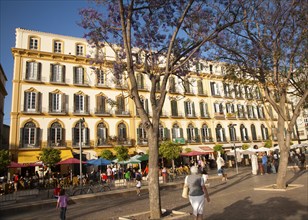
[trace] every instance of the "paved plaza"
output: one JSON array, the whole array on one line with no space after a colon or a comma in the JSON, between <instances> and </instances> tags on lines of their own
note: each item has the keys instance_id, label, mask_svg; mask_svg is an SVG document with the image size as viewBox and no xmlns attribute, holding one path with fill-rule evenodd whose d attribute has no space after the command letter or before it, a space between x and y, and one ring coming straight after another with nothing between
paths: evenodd
<instances>
[{"instance_id":1,"label":"paved plaza","mask_svg":"<svg viewBox=\"0 0 308 220\"><path fill-rule=\"evenodd\" d=\"M206 204L204 219L250 219L293 220L301 220L308 219L308 191L307 187L308 179L308 170L299 171L289 170L287 174L289 187L286 191L272 190L270 186L275 183L276 174L259 175L257 176L252 175L250 167L240 167L237 175L234 169L227 169L229 178L226 184L216 177L215 169L210 172L210 177L208 189L211 198L211 202ZM135 187L125 188L114 188L109 192L104 192L95 194L81 195L72 197L73 203L68 208L67 219L129 219L147 219L149 210L148 199L148 191L147 186L142 186L142 196L136 197ZM14 203L2 202L0 207L1 219L12 219L16 220L21 219L59 219L58 212L55 208L55 200L30 196L27 198ZM162 184L161 190L162 208L167 210L169 214L172 210L181 213L181 215L170 214L163 219L194 219L191 215L192 210L188 200L181 197L183 179L172 183Z\"/></svg>"}]
</instances>

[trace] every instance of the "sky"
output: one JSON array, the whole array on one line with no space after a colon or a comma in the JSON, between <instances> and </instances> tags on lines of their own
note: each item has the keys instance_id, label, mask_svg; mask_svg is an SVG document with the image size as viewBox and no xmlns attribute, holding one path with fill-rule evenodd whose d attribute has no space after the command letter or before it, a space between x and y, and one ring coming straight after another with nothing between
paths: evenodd
<instances>
[{"instance_id":1,"label":"sky","mask_svg":"<svg viewBox=\"0 0 308 220\"><path fill-rule=\"evenodd\" d=\"M15 47L15 29L20 28L69 36L78 37L83 37L84 31L77 23L81 21L81 18L79 14L79 10L91 6L86 0L7 0L0 0L0 62L7 78L6 87L8 94L5 98L4 114L4 124L10 125L10 116L12 100L12 86L13 70L14 64L11 49Z\"/></svg>"}]
</instances>

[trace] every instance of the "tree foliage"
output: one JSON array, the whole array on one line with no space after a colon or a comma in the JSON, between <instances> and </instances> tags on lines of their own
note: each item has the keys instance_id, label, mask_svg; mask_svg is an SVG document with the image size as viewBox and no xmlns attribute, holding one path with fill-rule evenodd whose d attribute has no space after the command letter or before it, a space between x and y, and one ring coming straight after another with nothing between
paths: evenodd
<instances>
[{"instance_id":1,"label":"tree foliage","mask_svg":"<svg viewBox=\"0 0 308 220\"><path fill-rule=\"evenodd\" d=\"M58 149L53 148L49 147L45 148L43 148L41 153L40 154L40 160L45 164L50 167L54 167L56 164L57 163L61 161L61 151Z\"/></svg>"},{"instance_id":2,"label":"tree foliage","mask_svg":"<svg viewBox=\"0 0 308 220\"><path fill-rule=\"evenodd\" d=\"M104 158L108 160L112 160L115 159L115 156L111 150L103 150L100 155L100 157Z\"/></svg>"},{"instance_id":3,"label":"tree foliage","mask_svg":"<svg viewBox=\"0 0 308 220\"><path fill-rule=\"evenodd\" d=\"M119 161L127 161L125 160L129 159L128 148L124 146L116 146L115 149L116 153L116 157L118 160Z\"/></svg>"},{"instance_id":4,"label":"tree foliage","mask_svg":"<svg viewBox=\"0 0 308 220\"><path fill-rule=\"evenodd\" d=\"M215 39L217 56L221 60L226 62L227 72L225 80L236 83L251 84L253 92L257 85L263 94L263 100L259 104L264 103L266 107L271 106L278 115L277 131L277 137L280 150L280 158L279 171L276 182L278 188L285 188L286 184L286 175L290 142L296 120L308 98L307 64L308 32L307 33L308 22L307 15L308 5L307 1L296 0L290 1L271 0L267 1L259 0L253 0L249 1L243 1L240 14L247 16L242 21L226 29L219 37Z\"/></svg>"},{"instance_id":5,"label":"tree foliage","mask_svg":"<svg viewBox=\"0 0 308 220\"><path fill-rule=\"evenodd\" d=\"M110 64L112 73L116 81L127 82L126 96L134 101L137 111L148 137L149 157L149 192L151 219L157 219L161 218L161 210L158 171L158 149L159 145L158 136L160 116L168 90L167 83L170 76L175 76L182 83L190 77L190 65L194 65L209 49L209 43L217 37L221 31L238 21L238 12L240 6L237 1L230 1L178 0L160 0L126 1L102 0L97 2L96 8L87 8L80 11L82 18L80 24L86 31L85 36L96 51L92 55L93 66L98 69L104 64ZM150 93L149 98L151 105L150 113L146 111L141 101L136 78L136 73L141 73L150 80ZM112 61L105 57L103 50L107 47L111 48L114 52L116 59Z\"/></svg>"},{"instance_id":6,"label":"tree foliage","mask_svg":"<svg viewBox=\"0 0 308 220\"><path fill-rule=\"evenodd\" d=\"M178 144L175 143L171 141L165 141L161 143L159 147L159 154L163 157L169 160L173 160L178 158L179 157L182 150L182 147Z\"/></svg>"},{"instance_id":7,"label":"tree foliage","mask_svg":"<svg viewBox=\"0 0 308 220\"><path fill-rule=\"evenodd\" d=\"M0 149L0 174L3 174L7 169L7 167L10 163L9 151L7 150L2 149L1 151Z\"/></svg>"}]
</instances>

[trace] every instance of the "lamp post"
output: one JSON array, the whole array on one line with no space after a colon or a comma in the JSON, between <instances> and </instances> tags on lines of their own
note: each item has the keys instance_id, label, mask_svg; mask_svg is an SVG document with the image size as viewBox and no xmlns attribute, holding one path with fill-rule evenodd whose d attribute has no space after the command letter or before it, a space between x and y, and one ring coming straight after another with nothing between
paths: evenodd
<instances>
[{"instance_id":1,"label":"lamp post","mask_svg":"<svg viewBox=\"0 0 308 220\"><path fill-rule=\"evenodd\" d=\"M236 124L230 124L229 127L233 130L232 134L233 133L232 137L233 135L233 144L234 148L235 162L236 172L238 175L238 171L237 156L235 142L235 137L236 139L235 132L235 128Z\"/></svg>"},{"instance_id":2,"label":"lamp post","mask_svg":"<svg viewBox=\"0 0 308 220\"><path fill-rule=\"evenodd\" d=\"M79 120L79 142L80 158L79 156L80 162L80 181L79 179L80 183L80 186L82 186L82 125L85 121L83 117L82 119Z\"/></svg>"}]
</instances>

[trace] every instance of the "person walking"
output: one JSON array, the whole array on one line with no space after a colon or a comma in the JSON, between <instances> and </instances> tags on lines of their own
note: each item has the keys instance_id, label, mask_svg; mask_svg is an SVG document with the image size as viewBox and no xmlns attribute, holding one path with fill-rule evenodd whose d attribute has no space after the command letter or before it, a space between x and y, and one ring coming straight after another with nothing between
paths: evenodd
<instances>
[{"instance_id":1,"label":"person walking","mask_svg":"<svg viewBox=\"0 0 308 220\"><path fill-rule=\"evenodd\" d=\"M56 207L57 209L59 208L61 209L60 214L60 218L61 220L65 220L66 218L66 213L67 209L68 199L67 195L65 195L65 191L66 190L62 189L60 190L60 194L58 198Z\"/></svg>"},{"instance_id":2,"label":"person walking","mask_svg":"<svg viewBox=\"0 0 308 220\"><path fill-rule=\"evenodd\" d=\"M222 158L220 154L219 153L216 161L217 167L217 171L219 176L222 176L222 181L226 181L227 179L227 174L226 174L224 169L225 163L224 159Z\"/></svg>"},{"instance_id":3,"label":"person walking","mask_svg":"<svg viewBox=\"0 0 308 220\"><path fill-rule=\"evenodd\" d=\"M264 175L265 174L269 173L268 172L267 165L268 167L267 162L268 164L268 160L266 152L264 152L262 158L262 163Z\"/></svg>"},{"instance_id":4,"label":"person walking","mask_svg":"<svg viewBox=\"0 0 308 220\"><path fill-rule=\"evenodd\" d=\"M191 205L193 209L193 215L195 216L195 220L202 220L203 218L203 212L205 204L205 197L207 200L207 202L211 202L210 201L209 195L205 186L204 180L198 172L198 168L195 166L190 167L191 174L186 176L185 178L184 187L188 187L189 191L189 200Z\"/></svg>"},{"instance_id":5,"label":"person walking","mask_svg":"<svg viewBox=\"0 0 308 220\"><path fill-rule=\"evenodd\" d=\"M257 175L258 173L258 158L256 154L255 153L251 155L251 159L252 173L253 175Z\"/></svg>"}]
</instances>

